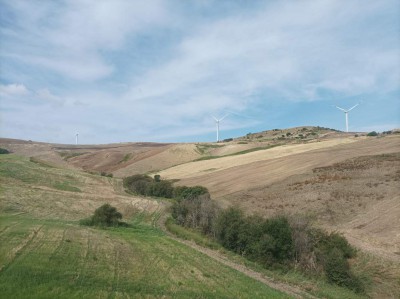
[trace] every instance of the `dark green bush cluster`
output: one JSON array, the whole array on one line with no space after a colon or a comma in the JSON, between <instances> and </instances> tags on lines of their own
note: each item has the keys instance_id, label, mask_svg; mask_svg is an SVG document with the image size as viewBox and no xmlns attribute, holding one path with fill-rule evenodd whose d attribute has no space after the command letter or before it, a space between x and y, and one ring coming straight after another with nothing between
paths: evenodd
<instances>
[{"instance_id":1,"label":"dark green bush cluster","mask_svg":"<svg viewBox=\"0 0 400 299\"><path fill-rule=\"evenodd\" d=\"M113 175L112 173L101 172L100 174L101 176L110 177L111 177L112 179Z\"/></svg>"},{"instance_id":2,"label":"dark green bush cluster","mask_svg":"<svg viewBox=\"0 0 400 299\"><path fill-rule=\"evenodd\" d=\"M181 195L173 206L172 215L176 222L183 226L197 229L214 238L225 248L248 258L265 266L270 265L299 268L311 275L320 275L324 273L329 282L352 289L359 293L364 291L361 281L352 274L348 260L357 254L344 237L337 233L327 233L312 227L308 218L297 216L278 216L267 219L256 216L245 216L241 209L231 208L221 211L210 198L208 193L198 194L199 187L181 187Z\"/></svg>"},{"instance_id":3,"label":"dark green bush cluster","mask_svg":"<svg viewBox=\"0 0 400 299\"><path fill-rule=\"evenodd\" d=\"M183 186L179 186L174 189L174 197L176 198L176 202L172 206L172 215L178 224L184 226L200 230L204 234L213 235L213 228L214 222L219 210L217 204L211 200L210 195L206 187L198 186L191 187Z\"/></svg>"},{"instance_id":4,"label":"dark green bush cluster","mask_svg":"<svg viewBox=\"0 0 400 299\"><path fill-rule=\"evenodd\" d=\"M7 150L8 149L0 148L0 154L8 154L11 152Z\"/></svg>"},{"instance_id":5,"label":"dark green bush cluster","mask_svg":"<svg viewBox=\"0 0 400 299\"><path fill-rule=\"evenodd\" d=\"M242 211L234 208L230 208L220 213L215 222L215 231L217 240L225 247L239 254L249 257L250 259L258 261L265 265L273 263L284 263L292 259L293 255L293 243L291 233L291 229L287 218L282 216L266 219L256 216L251 216L245 217Z\"/></svg>"},{"instance_id":6,"label":"dark green bush cluster","mask_svg":"<svg viewBox=\"0 0 400 299\"><path fill-rule=\"evenodd\" d=\"M125 188L131 192L139 195L148 196L162 197L167 198L172 198L173 196L174 189L171 182L166 180L161 180L159 176L156 175L154 179L147 175L143 175L137 174L139 175L135 175L128 177L124 178L123 183Z\"/></svg>"},{"instance_id":7,"label":"dark green bush cluster","mask_svg":"<svg viewBox=\"0 0 400 299\"><path fill-rule=\"evenodd\" d=\"M375 131L371 131L373 132L370 132L366 135L369 136L371 137L372 136L378 136L378 133Z\"/></svg>"},{"instance_id":8,"label":"dark green bush cluster","mask_svg":"<svg viewBox=\"0 0 400 299\"><path fill-rule=\"evenodd\" d=\"M123 218L121 213L117 211L117 209L109 204L105 204L95 210L94 215L88 218L82 219L80 222L81 225L94 226L106 227L115 226L119 226L125 223L119 222L121 221L119 220Z\"/></svg>"},{"instance_id":9,"label":"dark green bush cluster","mask_svg":"<svg viewBox=\"0 0 400 299\"><path fill-rule=\"evenodd\" d=\"M326 233L319 231L317 234L316 250L318 259L323 266L324 271L328 281L332 283L352 289L357 292L361 293L364 292L364 287L360 279L354 275L351 271L348 259L355 257L356 253L355 249L351 247L347 240L342 236L337 233L326 234Z\"/></svg>"},{"instance_id":10,"label":"dark green bush cluster","mask_svg":"<svg viewBox=\"0 0 400 299\"><path fill-rule=\"evenodd\" d=\"M178 200L187 199L191 199L207 194L209 197L209 193L208 189L202 186L196 186L192 187L184 186L178 186L174 188L174 197L178 199Z\"/></svg>"},{"instance_id":11,"label":"dark green bush cluster","mask_svg":"<svg viewBox=\"0 0 400 299\"><path fill-rule=\"evenodd\" d=\"M228 139L224 139L223 142L229 142L233 141L233 138L226 138Z\"/></svg>"}]
</instances>

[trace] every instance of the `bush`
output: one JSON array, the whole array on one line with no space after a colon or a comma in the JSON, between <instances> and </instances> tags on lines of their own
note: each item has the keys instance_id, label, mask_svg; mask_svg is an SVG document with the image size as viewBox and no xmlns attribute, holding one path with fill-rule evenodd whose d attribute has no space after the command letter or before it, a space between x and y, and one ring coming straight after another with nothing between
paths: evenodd
<instances>
[{"instance_id":1,"label":"bush","mask_svg":"<svg viewBox=\"0 0 400 299\"><path fill-rule=\"evenodd\" d=\"M134 193L141 195L148 195L148 190L150 185L153 181L154 180L150 177L146 175L142 175L138 174L139 175L135 175L127 177L123 179L123 184L125 188Z\"/></svg>"},{"instance_id":2,"label":"bush","mask_svg":"<svg viewBox=\"0 0 400 299\"><path fill-rule=\"evenodd\" d=\"M276 261L281 262L291 259L293 256L293 247L292 232L287 218L283 216L277 216L279 217L272 218L267 220L264 231L274 240L274 243L271 250L271 254Z\"/></svg>"},{"instance_id":3,"label":"bush","mask_svg":"<svg viewBox=\"0 0 400 299\"><path fill-rule=\"evenodd\" d=\"M216 221L215 228L215 232L217 240L226 248L236 252L240 251L239 248L239 235L240 227L244 224L243 213L241 210L234 208L230 208L220 213Z\"/></svg>"},{"instance_id":4,"label":"bush","mask_svg":"<svg viewBox=\"0 0 400 299\"><path fill-rule=\"evenodd\" d=\"M369 136L378 136L378 133L375 131L371 131L373 132L370 132L366 135Z\"/></svg>"},{"instance_id":5,"label":"bush","mask_svg":"<svg viewBox=\"0 0 400 299\"><path fill-rule=\"evenodd\" d=\"M105 204L95 210L94 215L88 218L82 219L80 222L81 225L94 226L106 227L113 226L117 226L121 224L120 219L122 219L122 215L121 213L117 211L117 209L109 204Z\"/></svg>"},{"instance_id":6,"label":"bush","mask_svg":"<svg viewBox=\"0 0 400 299\"><path fill-rule=\"evenodd\" d=\"M111 177L112 179L113 175L112 173L101 172L100 174L101 176L110 177Z\"/></svg>"},{"instance_id":7,"label":"bush","mask_svg":"<svg viewBox=\"0 0 400 299\"><path fill-rule=\"evenodd\" d=\"M321 231L319 233L319 241L317 246L318 246L320 250L324 253L328 252L332 249L335 248L339 250L345 258L350 258L355 257L356 253L356 251L348 242L343 236L335 232L328 234L325 233Z\"/></svg>"},{"instance_id":8,"label":"bush","mask_svg":"<svg viewBox=\"0 0 400 299\"><path fill-rule=\"evenodd\" d=\"M8 149L0 148L0 154L8 154L11 152L7 150Z\"/></svg>"},{"instance_id":9,"label":"bush","mask_svg":"<svg viewBox=\"0 0 400 299\"><path fill-rule=\"evenodd\" d=\"M196 198L200 196L201 195L208 194L209 196L209 192L208 189L202 186L196 186L192 187L184 186L179 186L174 188L174 198L177 198L178 200Z\"/></svg>"},{"instance_id":10,"label":"bush","mask_svg":"<svg viewBox=\"0 0 400 299\"><path fill-rule=\"evenodd\" d=\"M324 268L327 278L328 282L343 286L353 290L359 293L363 293L365 291L362 283L360 279L355 276L351 273L349 264L347 260L343 255L342 251L337 248L332 248L328 253L326 257Z\"/></svg>"},{"instance_id":11,"label":"bush","mask_svg":"<svg viewBox=\"0 0 400 299\"><path fill-rule=\"evenodd\" d=\"M174 190L171 182L167 181L163 180L165 181L158 181L160 182L155 181L150 183L147 187L146 194L150 196L161 197L168 198L172 198L173 194L173 190Z\"/></svg>"},{"instance_id":12,"label":"bush","mask_svg":"<svg viewBox=\"0 0 400 299\"><path fill-rule=\"evenodd\" d=\"M210 235L214 234L213 228L215 219L218 212L218 207L215 202L212 201L208 193L202 194L195 197L190 197L185 199L181 199L175 202L172 207L172 215L178 224L188 227L201 230L205 234Z\"/></svg>"}]
</instances>

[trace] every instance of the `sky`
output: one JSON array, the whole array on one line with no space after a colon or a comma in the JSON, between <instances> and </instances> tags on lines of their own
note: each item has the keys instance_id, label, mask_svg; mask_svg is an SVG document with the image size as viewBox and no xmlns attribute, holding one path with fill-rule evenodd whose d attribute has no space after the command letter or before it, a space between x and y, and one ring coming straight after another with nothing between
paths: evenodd
<instances>
[{"instance_id":1,"label":"sky","mask_svg":"<svg viewBox=\"0 0 400 299\"><path fill-rule=\"evenodd\" d=\"M220 138L224 139L272 129L309 125L345 130L345 116L335 105L346 109L360 103L349 115L349 130L355 132L384 131L400 127L400 0L367 1L363 0L283 0L279 1L211 0L136 0L25 0L0 0L0 137L59 143L73 144L79 132L79 143L90 144L150 141L157 142L193 142L216 141L216 124L213 117L220 118L228 114L220 123Z\"/></svg>"}]
</instances>

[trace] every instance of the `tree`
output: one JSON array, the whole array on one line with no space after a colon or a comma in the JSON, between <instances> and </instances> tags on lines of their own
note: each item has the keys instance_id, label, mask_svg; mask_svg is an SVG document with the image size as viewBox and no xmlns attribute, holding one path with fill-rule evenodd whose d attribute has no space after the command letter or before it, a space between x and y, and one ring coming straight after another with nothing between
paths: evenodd
<instances>
[{"instance_id":1,"label":"tree","mask_svg":"<svg viewBox=\"0 0 400 299\"><path fill-rule=\"evenodd\" d=\"M80 223L84 225L93 226L99 226L103 227L114 226L118 226L120 223L119 219L122 219L122 213L118 212L116 208L107 203L103 205L95 210L94 215L89 218L83 219Z\"/></svg>"},{"instance_id":2,"label":"tree","mask_svg":"<svg viewBox=\"0 0 400 299\"><path fill-rule=\"evenodd\" d=\"M10 153L7 149L1 148L0 149L0 154L9 154Z\"/></svg>"}]
</instances>

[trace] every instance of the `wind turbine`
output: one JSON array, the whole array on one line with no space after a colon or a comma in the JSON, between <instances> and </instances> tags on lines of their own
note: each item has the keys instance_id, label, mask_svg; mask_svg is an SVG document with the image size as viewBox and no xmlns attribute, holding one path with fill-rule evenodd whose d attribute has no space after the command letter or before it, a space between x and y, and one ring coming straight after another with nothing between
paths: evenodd
<instances>
[{"instance_id":1,"label":"wind turbine","mask_svg":"<svg viewBox=\"0 0 400 299\"><path fill-rule=\"evenodd\" d=\"M336 106L335 107L340 110L344 112L345 113L346 127L346 132L349 132L348 125L348 113L352 110L359 105L359 103L355 105L354 106L347 110L344 109L340 107Z\"/></svg>"},{"instance_id":2,"label":"wind turbine","mask_svg":"<svg viewBox=\"0 0 400 299\"><path fill-rule=\"evenodd\" d=\"M76 133L76 145L78 145L78 139L79 133Z\"/></svg>"},{"instance_id":3,"label":"wind turbine","mask_svg":"<svg viewBox=\"0 0 400 299\"><path fill-rule=\"evenodd\" d=\"M220 121L221 121L229 115L229 113L226 114L226 115L219 119L217 119L217 118L213 116L214 119L216 123L217 129L217 144L219 141L219 127Z\"/></svg>"}]
</instances>

